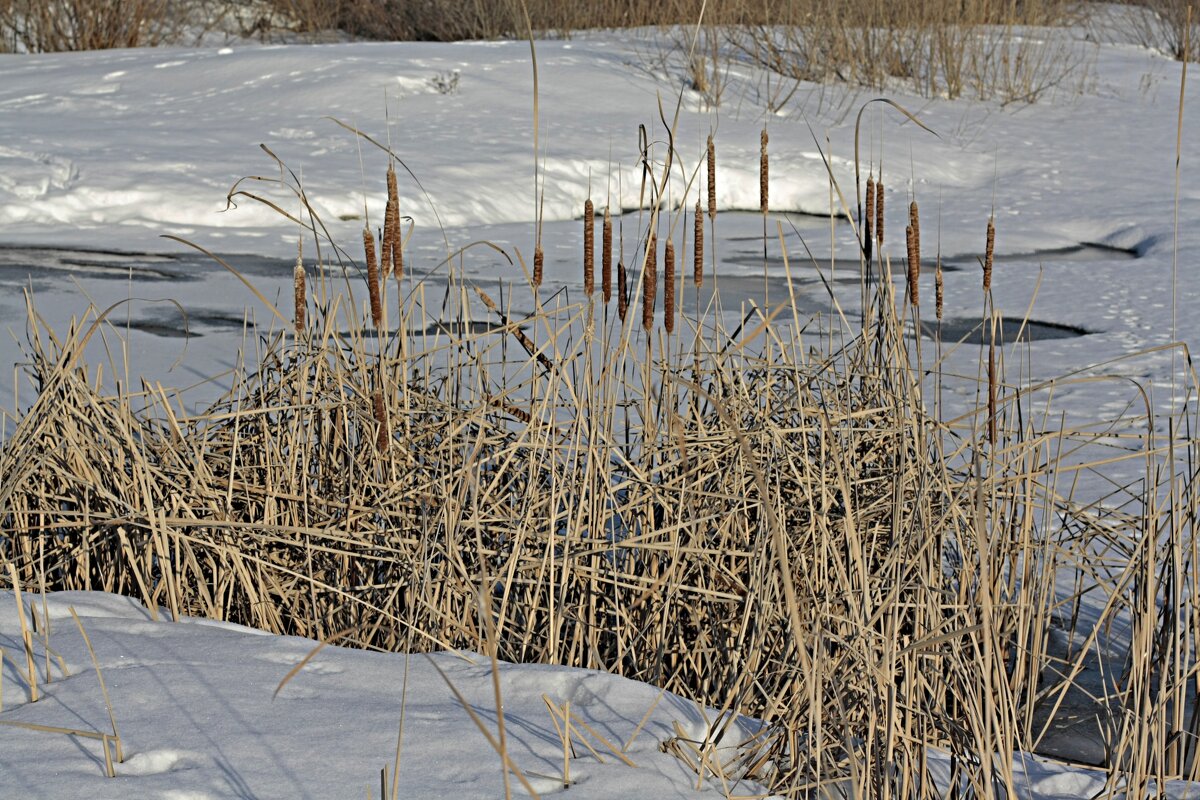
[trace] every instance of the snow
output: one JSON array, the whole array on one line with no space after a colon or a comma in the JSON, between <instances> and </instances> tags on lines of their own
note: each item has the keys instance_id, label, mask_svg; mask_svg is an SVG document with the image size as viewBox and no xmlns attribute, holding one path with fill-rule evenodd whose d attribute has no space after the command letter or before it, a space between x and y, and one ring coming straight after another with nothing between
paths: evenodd
<instances>
[{"instance_id":1,"label":"snow","mask_svg":"<svg viewBox=\"0 0 1200 800\"><path fill-rule=\"evenodd\" d=\"M489 251L471 250L458 266L472 280L520 286L539 211L546 221L547 283L577 288L583 200L626 210L626 255L631 258L642 204L637 129L644 124L660 160L678 98L677 164L667 206L695 203L685 192L713 130L719 155L719 248L726 287L749 295L762 281L762 217L728 211L758 209L758 131L771 132L771 263L779 260L776 221L783 225L790 261L813 312L830 306L817 270L828 276L829 221L782 212L830 213L826 161L852 204L854 118L871 96L841 87L803 86L786 109L768 113L756 90L762 74L738 64L718 109L681 86L682 70L663 70L645 33L538 42L537 150L528 42L224 46L0 57L0 367L5 368L5 408L18 408L30 395L16 374L25 358L25 288L49 325L62 331L91 304L112 311L114 330L88 356L127 384L143 376L175 386L202 385L189 396L198 404L218 390L205 381L234 366L248 324L270 324L270 315L228 271L162 235L179 236L226 255L270 299L287 298L297 233L279 214L244 196L228 207L225 194L244 176L281 176L262 144L296 172L337 240L356 254L364 203L372 226L382 220L384 157L333 119L389 143L402 160L401 203L415 225L409 263L445 282L435 265L454 247L485 238L508 250L512 264ZM1191 81L1184 113L1178 236L1174 182L1180 67L1161 55L1128 43L1076 44L1091 67L1082 85L1066 84L1030 107L890 95L938 133L931 136L879 102L863 113L862 154L887 181L889 254L899 259L906 203L920 201L926 258L939 246L946 259L946 316L974 322L982 310L978 264L989 214L998 227L994 306L1004 314L1087 331L1005 350L1022 382L1073 372L1110 378L1056 389L1053 408L1087 421L1120 414L1146 385L1158 412L1171 404L1172 352L1155 346L1193 339L1200 326L1200 184L1194 179L1200 100ZM23 702L15 604L0 592L5 720L103 731L107 718L87 653L66 608L74 605L96 647L129 757L107 782L97 741L0 726L0 796L211 798L361 795L393 757L402 704L406 704L400 796L500 796L500 760L435 669L437 664L494 731L496 722L489 661L475 654L388 655L325 647L273 698L275 687L315 644L214 623L181 625L159 620L127 598L75 593L51 595L52 644L69 666L36 705ZM658 748L678 724L701 739L708 710L615 676L543 667L502 665L502 693L513 758L541 793L561 788L561 745L541 694L565 703L610 740L624 744L648 710L649 720L627 754L638 768L581 754L572 764L572 796L687 796L720 791ZM1090 796L1103 785L1103 774L1026 757L1022 797ZM975 375L979 349L965 345L947 359L947 370ZM297 202L277 184L241 183L296 212ZM833 238L839 258L854 257L849 224L839 220ZM858 310L855 280L832 285L843 308ZM949 386L951 407L974 403L973 389ZM1177 785L1172 796L1199 796L1197 788ZM545 198L535 203L535 158ZM807 263L799 233L819 264Z\"/></svg>"}]
</instances>

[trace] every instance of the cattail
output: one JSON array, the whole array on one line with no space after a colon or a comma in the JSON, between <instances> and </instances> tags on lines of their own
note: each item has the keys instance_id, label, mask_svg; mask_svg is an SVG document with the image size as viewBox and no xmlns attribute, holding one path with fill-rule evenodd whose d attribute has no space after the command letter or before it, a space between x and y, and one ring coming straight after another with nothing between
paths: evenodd
<instances>
[{"instance_id":1,"label":"cattail","mask_svg":"<svg viewBox=\"0 0 1200 800\"><path fill-rule=\"evenodd\" d=\"M620 320L624 322L626 317L628 304L627 273L623 260L618 261L617 275L618 283L617 289L618 303L618 315Z\"/></svg>"},{"instance_id":2,"label":"cattail","mask_svg":"<svg viewBox=\"0 0 1200 800\"><path fill-rule=\"evenodd\" d=\"M866 208L863 233L865 245L865 256L868 261L871 260L873 239L872 230L874 217L876 212L876 187L873 175L869 175L866 188Z\"/></svg>"},{"instance_id":3,"label":"cattail","mask_svg":"<svg viewBox=\"0 0 1200 800\"><path fill-rule=\"evenodd\" d=\"M645 256L645 265L643 273L643 295L642 322L644 330L649 332L652 328L657 286L656 244L656 235L652 234L648 238Z\"/></svg>"},{"instance_id":4,"label":"cattail","mask_svg":"<svg viewBox=\"0 0 1200 800\"><path fill-rule=\"evenodd\" d=\"M908 247L908 270L910 290L910 300L913 306L919 306L920 249L920 236L918 203L914 200L910 203L909 212L909 224L906 231L906 236Z\"/></svg>"},{"instance_id":5,"label":"cattail","mask_svg":"<svg viewBox=\"0 0 1200 800\"><path fill-rule=\"evenodd\" d=\"M367 263L367 274L372 322L377 331L382 327L382 304L380 290L380 284L379 267L376 252L375 239L369 228L365 226L363 232L363 240L365 256Z\"/></svg>"},{"instance_id":6,"label":"cattail","mask_svg":"<svg viewBox=\"0 0 1200 800\"><path fill-rule=\"evenodd\" d=\"M906 226L907 271L908 291L909 302L914 306L919 305L919 291L918 284L919 270L915 247L915 233L911 224Z\"/></svg>"},{"instance_id":7,"label":"cattail","mask_svg":"<svg viewBox=\"0 0 1200 800\"><path fill-rule=\"evenodd\" d=\"M884 208L885 204L884 185L881 177L876 183L875 224L875 233L877 245L882 248L884 229Z\"/></svg>"},{"instance_id":8,"label":"cattail","mask_svg":"<svg viewBox=\"0 0 1200 800\"><path fill-rule=\"evenodd\" d=\"M983 288L985 292L991 291L992 275L994 261L994 252L995 234L994 217L990 216L987 226L985 256L983 267Z\"/></svg>"},{"instance_id":9,"label":"cattail","mask_svg":"<svg viewBox=\"0 0 1200 800\"><path fill-rule=\"evenodd\" d=\"M584 293L589 298L594 292L594 205L590 198L585 201L584 212Z\"/></svg>"},{"instance_id":10,"label":"cattail","mask_svg":"<svg viewBox=\"0 0 1200 800\"><path fill-rule=\"evenodd\" d=\"M294 324L297 335L302 335L306 326L306 274L303 264L301 243L294 270Z\"/></svg>"},{"instance_id":11,"label":"cattail","mask_svg":"<svg viewBox=\"0 0 1200 800\"><path fill-rule=\"evenodd\" d=\"M390 263L384 263L384 269L395 275L397 280L401 280L403 273L403 264L401 224L399 209L399 202L396 175L392 164L389 163L387 178L388 204L385 213L385 251L390 255Z\"/></svg>"},{"instance_id":12,"label":"cattail","mask_svg":"<svg viewBox=\"0 0 1200 800\"><path fill-rule=\"evenodd\" d=\"M700 201L697 200L694 217L693 279L694 285L698 288L703 287L704 277L703 269L704 247L704 239L703 216Z\"/></svg>"},{"instance_id":13,"label":"cattail","mask_svg":"<svg viewBox=\"0 0 1200 800\"><path fill-rule=\"evenodd\" d=\"M936 317L939 322L943 321L944 299L944 290L942 264L940 254L936 262L935 281L935 303Z\"/></svg>"},{"instance_id":14,"label":"cattail","mask_svg":"<svg viewBox=\"0 0 1200 800\"><path fill-rule=\"evenodd\" d=\"M760 210L765 215L768 211L769 204L768 185L768 136L767 129L764 127L761 134L760 145Z\"/></svg>"},{"instance_id":15,"label":"cattail","mask_svg":"<svg viewBox=\"0 0 1200 800\"><path fill-rule=\"evenodd\" d=\"M716 185L716 156L714 140L710 133L707 140L707 195L708 213L710 220L714 220L717 212Z\"/></svg>"},{"instance_id":16,"label":"cattail","mask_svg":"<svg viewBox=\"0 0 1200 800\"><path fill-rule=\"evenodd\" d=\"M544 263L544 253L540 241L535 247L534 256L533 279L533 284L534 288L540 287L543 281Z\"/></svg>"},{"instance_id":17,"label":"cattail","mask_svg":"<svg viewBox=\"0 0 1200 800\"><path fill-rule=\"evenodd\" d=\"M373 394L373 405L374 417L377 423L376 447L378 452L385 453L388 449L391 437L388 424L387 413L382 392L377 388Z\"/></svg>"},{"instance_id":18,"label":"cattail","mask_svg":"<svg viewBox=\"0 0 1200 800\"><path fill-rule=\"evenodd\" d=\"M668 335L672 334L674 329L675 303L675 252L673 242L669 238L665 246L664 261L664 327Z\"/></svg>"},{"instance_id":19,"label":"cattail","mask_svg":"<svg viewBox=\"0 0 1200 800\"><path fill-rule=\"evenodd\" d=\"M612 289L612 261L613 229L610 211L606 206L603 222L602 247L602 285L603 301L606 305L611 301Z\"/></svg>"},{"instance_id":20,"label":"cattail","mask_svg":"<svg viewBox=\"0 0 1200 800\"><path fill-rule=\"evenodd\" d=\"M384 214L384 227L381 234L380 247L381 280L385 281L390 274L392 258L391 246L394 238L392 230L393 202L389 197Z\"/></svg>"},{"instance_id":21,"label":"cattail","mask_svg":"<svg viewBox=\"0 0 1200 800\"><path fill-rule=\"evenodd\" d=\"M996 405L997 395L995 353L994 334L989 341L988 360L988 425L989 445L995 446L997 435Z\"/></svg>"}]
</instances>

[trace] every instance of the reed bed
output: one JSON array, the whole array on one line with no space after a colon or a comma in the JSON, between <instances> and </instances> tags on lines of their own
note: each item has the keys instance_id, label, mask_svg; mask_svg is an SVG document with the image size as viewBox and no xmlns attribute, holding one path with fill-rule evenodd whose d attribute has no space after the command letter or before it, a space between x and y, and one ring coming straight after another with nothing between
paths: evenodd
<instances>
[{"instance_id":1,"label":"reed bed","mask_svg":"<svg viewBox=\"0 0 1200 800\"><path fill-rule=\"evenodd\" d=\"M483 291L452 276L445 296L426 302L425 285L409 280L397 306L386 304L370 231L364 232L370 314L352 300L362 278L327 260L297 266L296 310L287 324L260 334L224 398L202 413L187 414L159 387L115 393L91 378L81 354L100 317L58 334L34 326L29 363L38 392L0 447L0 564L26 586L110 591L140 598L150 607L381 650L486 650L510 661L560 664L619 673L768 723L724 763L716 753L730 716L715 717L706 741L662 743L736 795L736 778L754 778L783 796L1012 797L1015 749L1034 750L1061 719L1067 696L1097 675L1103 689L1089 709L1105 741L1111 790L1134 794L1170 777L1199 777L1194 687L1200 596L1195 577L1197 486L1183 467L1198 455L1182 416L1162 435L1148 411L1102 427L1118 454L1070 468L1099 471L1107 461L1143 459L1146 480L1099 503L1075 502L1058 475L1065 455L1095 442L1097 427L1068 428L1036 404L1049 387L1006 385L994 336L987 350L987 401L965 420L941 420L904 309L892 280L875 280L861 326L752 309L733 331L706 312L655 320L657 230L671 230L664 210L640 235L640 262L618 261L618 317L590 292L577 305L540 306L541 268L530 279L535 315L518 321ZM883 275L883 181L869 183L862 269ZM951 783L935 784L928 760L932 751L951 753ZM455 325L430 337L430 308L444 307ZM707 149L710 224L716 163ZM696 233L695 282L701 282L701 233ZM917 304L917 251L909 297ZM351 297L329 289L344 278Z\"/></svg>"}]
</instances>

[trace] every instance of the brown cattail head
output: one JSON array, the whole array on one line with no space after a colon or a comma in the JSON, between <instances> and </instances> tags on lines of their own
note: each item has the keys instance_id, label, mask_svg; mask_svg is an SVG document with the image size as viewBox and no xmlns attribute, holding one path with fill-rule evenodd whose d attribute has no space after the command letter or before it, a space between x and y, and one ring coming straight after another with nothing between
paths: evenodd
<instances>
[{"instance_id":1,"label":"brown cattail head","mask_svg":"<svg viewBox=\"0 0 1200 800\"><path fill-rule=\"evenodd\" d=\"M703 287L704 277L703 269L704 249L704 239L703 216L700 201L697 200L694 216L693 283L698 288Z\"/></svg>"},{"instance_id":2,"label":"brown cattail head","mask_svg":"<svg viewBox=\"0 0 1200 800\"><path fill-rule=\"evenodd\" d=\"M942 264L940 254L936 262L935 281L935 303L936 317L939 322L943 320L944 302L944 290Z\"/></svg>"},{"instance_id":3,"label":"brown cattail head","mask_svg":"<svg viewBox=\"0 0 1200 800\"><path fill-rule=\"evenodd\" d=\"M668 335L674 332L675 320L675 252L673 242L669 238L665 245L664 262L664 327Z\"/></svg>"},{"instance_id":4,"label":"brown cattail head","mask_svg":"<svg viewBox=\"0 0 1200 800\"><path fill-rule=\"evenodd\" d=\"M987 225L985 255L983 267L983 288L985 292L990 291L992 282L992 274L994 262L994 252L995 234L994 217L990 216Z\"/></svg>"},{"instance_id":5,"label":"brown cattail head","mask_svg":"<svg viewBox=\"0 0 1200 800\"><path fill-rule=\"evenodd\" d=\"M617 278L618 282L617 289L618 315L620 320L624 322L627 313L628 301L627 272L623 260L618 261Z\"/></svg>"},{"instance_id":6,"label":"brown cattail head","mask_svg":"<svg viewBox=\"0 0 1200 800\"><path fill-rule=\"evenodd\" d=\"M585 201L584 210L584 291L586 296L590 297L594 291L594 207L592 200L590 198Z\"/></svg>"},{"instance_id":7,"label":"brown cattail head","mask_svg":"<svg viewBox=\"0 0 1200 800\"><path fill-rule=\"evenodd\" d=\"M367 275L372 323L377 330L382 327L382 306L379 267L376 251L375 239L369 228L365 226L363 230L363 240L367 269Z\"/></svg>"},{"instance_id":8,"label":"brown cattail head","mask_svg":"<svg viewBox=\"0 0 1200 800\"><path fill-rule=\"evenodd\" d=\"M393 202L389 197L384 214L384 226L380 241L380 251L381 279L385 280L390 274L392 259L391 247L394 240L392 228L393 210Z\"/></svg>"},{"instance_id":9,"label":"brown cattail head","mask_svg":"<svg viewBox=\"0 0 1200 800\"><path fill-rule=\"evenodd\" d=\"M303 264L302 251L298 253L294 271L294 324L297 335L302 335L306 327L306 274Z\"/></svg>"},{"instance_id":10,"label":"brown cattail head","mask_svg":"<svg viewBox=\"0 0 1200 800\"><path fill-rule=\"evenodd\" d=\"M392 164L390 162L387 174L388 205L385 214L385 251L390 255L390 263L385 263L384 268L396 276L397 280L401 279L403 274L403 263L401 225L396 175Z\"/></svg>"},{"instance_id":11,"label":"brown cattail head","mask_svg":"<svg viewBox=\"0 0 1200 800\"><path fill-rule=\"evenodd\" d=\"M919 306L920 249L920 237L918 205L915 200L910 203L909 212L909 224L906 230L907 251L908 259L908 271L910 291L910 301L915 306Z\"/></svg>"},{"instance_id":12,"label":"brown cattail head","mask_svg":"<svg viewBox=\"0 0 1200 800\"><path fill-rule=\"evenodd\" d=\"M760 209L763 214L767 213L769 208L768 177L768 136L767 129L764 127L761 134L760 143Z\"/></svg>"},{"instance_id":13,"label":"brown cattail head","mask_svg":"<svg viewBox=\"0 0 1200 800\"><path fill-rule=\"evenodd\" d=\"M376 389L373 394L373 412L377 425L376 448L378 452L383 453L387 452L391 438L389 427L385 402L381 391Z\"/></svg>"},{"instance_id":14,"label":"brown cattail head","mask_svg":"<svg viewBox=\"0 0 1200 800\"><path fill-rule=\"evenodd\" d=\"M536 288L542 285L544 268L544 252L540 243L535 246L534 255L533 280L533 286Z\"/></svg>"},{"instance_id":15,"label":"brown cattail head","mask_svg":"<svg viewBox=\"0 0 1200 800\"><path fill-rule=\"evenodd\" d=\"M657 286L656 246L657 246L656 236L652 233L648 238L646 249L645 267L643 273L643 296L642 319L643 329L648 332L652 329Z\"/></svg>"},{"instance_id":16,"label":"brown cattail head","mask_svg":"<svg viewBox=\"0 0 1200 800\"><path fill-rule=\"evenodd\" d=\"M872 229L876 210L876 187L873 175L869 175L866 188L866 204L863 235L865 246L865 256L868 261L871 260L873 239Z\"/></svg>"},{"instance_id":17,"label":"brown cattail head","mask_svg":"<svg viewBox=\"0 0 1200 800\"><path fill-rule=\"evenodd\" d=\"M710 133L707 140L707 197L708 213L710 220L714 220L717 212L716 185L716 156L714 140Z\"/></svg>"},{"instance_id":18,"label":"brown cattail head","mask_svg":"<svg viewBox=\"0 0 1200 800\"><path fill-rule=\"evenodd\" d=\"M915 242L915 232L911 224L906 227L907 269L908 290L909 302L914 306L919 306L919 261L916 253Z\"/></svg>"},{"instance_id":19,"label":"brown cattail head","mask_svg":"<svg viewBox=\"0 0 1200 800\"><path fill-rule=\"evenodd\" d=\"M885 196L882 175L876 183L875 224L875 234L877 246L882 247L884 232L884 216Z\"/></svg>"},{"instance_id":20,"label":"brown cattail head","mask_svg":"<svg viewBox=\"0 0 1200 800\"><path fill-rule=\"evenodd\" d=\"M606 207L603 220L602 239L602 287L603 301L606 305L611 301L612 291L612 262L613 228L610 210Z\"/></svg>"}]
</instances>

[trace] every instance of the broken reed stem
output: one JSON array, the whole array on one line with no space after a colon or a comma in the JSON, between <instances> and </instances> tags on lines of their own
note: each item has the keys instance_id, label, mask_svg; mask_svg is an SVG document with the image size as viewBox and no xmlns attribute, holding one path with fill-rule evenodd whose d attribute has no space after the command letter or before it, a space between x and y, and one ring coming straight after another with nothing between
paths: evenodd
<instances>
[{"instance_id":1,"label":"broken reed stem","mask_svg":"<svg viewBox=\"0 0 1200 800\"><path fill-rule=\"evenodd\" d=\"M645 264L643 275L643 292L642 321L643 329L648 333L652 328L656 293L657 289L656 238L655 234L650 234L647 241Z\"/></svg>"},{"instance_id":2,"label":"broken reed stem","mask_svg":"<svg viewBox=\"0 0 1200 800\"><path fill-rule=\"evenodd\" d=\"M535 246L534 257L534 262L532 283L534 288L540 287L543 281L544 265L544 252L540 243Z\"/></svg>"},{"instance_id":3,"label":"broken reed stem","mask_svg":"<svg viewBox=\"0 0 1200 800\"><path fill-rule=\"evenodd\" d=\"M675 321L675 252L673 242L669 238L665 245L664 262L664 327L668 335L673 333Z\"/></svg>"},{"instance_id":4,"label":"broken reed stem","mask_svg":"<svg viewBox=\"0 0 1200 800\"><path fill-rule=\"evenodd\" d=\"M873 233L873 221L876 211L876 187L873 174L869 174L866 189L866 208L863 233L865 257L869 262L872 255Z\"/></svg>"},{"instance_id":5,"label":"broken reed stem","mask_svg":"<svg viewBox=\"0 0 1200 800\"><path fill-rule=\"evenodd\" d=\"M703 264L704 250L704 238L703 215L699 198L696 204L694 216L693 263L693 282L696 288L702 288L704 280Z\"/></svg>"},{"instance_id":6,"label":"broken reed stem","mask_svg":"<svg viewBox=\"0 0 1200 800\"><path fill-rule=\"evenodd\" d=\"M906 230L906 235L908 250L908 272L910 301L913 306L919 306L920 249L920 234L918 204L914 199L910 204L909 213L910 222Z\"/></svg>"},{"instance_id":7,"label":"broken reed stem","mask_svg":"<svg viewBox=\"0 0 1200 800\"><path fill-rule=\"evenodd\" d=\"M594 292L594 206L590 198L585 201L584 210L584 292L589 299Z\"/></svg>"},{"instance_id":8,"label":"broken reed stem","mask_svg":"<svg viewBox=\"0 0 1200 800\"><path fill-rule=\"evenodd\" d=\"M617 276L617 292L618 316L621 322L624 322L626 317L628 304L627 271L623 261L618 261Z\"/></svg>"},{"instance_id":9,"label":"broken reed stem","mask_svg":"<svg viewBox=\"0 0 1200 800\"><path fill-rule=\"evenodd\" d=\"M768 173L768 133L765 126L761 132L760 143L760 210L764 215L768 213L769 203L769 195L768 186L769 182Z\"/></svg>"},{"instance_id":10,"label":"broken reed stem","mask_svg":"<svg viewBox=\"0 0 1200 800\"><path fill-rule=\"evenodd\" d=\"M372 396L373 404L373 414L377 424L376 449L380 454L388 452L391 437L389 428L387 410L383 394L380 389L375 389Z\"/></svg>"},{"instance_id":11,"label":"broken reed stem","mask_svg":"<svg viewBox=\"0 0 1200 800\"><path fill-rule=\"evenodd\" d=\"M303 335L306 325L306 274L303 264L302 245L298 248L298 254L294 270L294 326L297 336Z\"/></svg>"},{"instance_id":12,"label":"broken reed stem","mask_svg":"<svg viewBox=\"0 0 1200 800\"><path fill-rule=\"evenodd\" d=\"M363 230L363 242L367 267L367 275L372 323L377 331L382 327L382 304L380 286L379 264L377 259L375 238L367 225Z\"/></svg>"},{"instance_id":13,"label":"broken reed stem","mask_svg":"<svg viewBox=\"0 0 1200 800\"><path fill-rule=\"evenodd\" d=\"M385 214L384 243L383 247L385 255L383 267L385 274L392 273L399 280L403 274L403 262L401 225L396 174L390 161L387 173L387 185L388 199Z\"/></svg>"},{"instance_id":14,"label":"broken reed stem","mask_svg":"<svg viewBox=\"0 0 1200 800\"><path fill-rule=\"evenodd\" d=\"M26 658L31 703L36 703L39 699L36 667L33 653L32 636L26 621L25 612L19 578L15 564L10 561L8 565L9 575L17 608L22 644Z\"/></svg>"},{"instance_id":15,"label":"broken reed stem","mask_svg":"<svg viewBox=\"0 0 1200 800\"><path fill-rule=\"evenodd\" d=\"M994 261L994 249L995 235L994 216L990 216L987 225L985 255L983 266L983 290L986 292L990 291L992 283L992 276Z\"/></svg>"},{"instance_id":16,"label":"broken reed stem","mask_svg":"<svg viewBox=\"0 0 1200 800\"><path fill-rule=\"evenodd\" d=\"M717 212L716 187L716 156L714 140L710 133L707 140L707 196L708 214L710 221L714 220Z\"/></svg>"},{"instance_id":17,"label":"broken reed stem","mask_svg":"<svg viewBox=\"0 0 1200 800\"><path fill-rule=\"evenodd\" d=\"M602 234L602 278L601 278L603 301L606 305L611 301L612 291L612 261L613 229L610 209L606 207L604 214Z\"/></svg>"},{"instance_id":18,"label":"broken reed stem","mask_svg":"<svg viewBox=\"0 0 1200 800\"><path fill-rule=\"evenodd\" d=\"M884 187L882 176L876 183L875 208L875 234L877 246L881 249L882 247L884 232L884 210L885 202Z\"/></svg>"}]
</instances>

